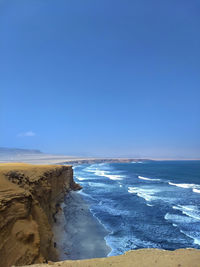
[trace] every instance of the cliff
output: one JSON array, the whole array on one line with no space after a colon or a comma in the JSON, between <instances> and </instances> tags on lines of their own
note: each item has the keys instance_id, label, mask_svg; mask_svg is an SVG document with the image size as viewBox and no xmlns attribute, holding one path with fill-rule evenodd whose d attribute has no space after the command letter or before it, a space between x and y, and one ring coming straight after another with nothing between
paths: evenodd
<instances>
[{"instance_id":1,"label":"cliff","mask_svg":"<svg viewBox=\"0 0 200 267\"><path fill-rule=\"evenodd\" d=\"M0 164L0 260L0 266L5 267L13 265L21 265L44 262L47 260L57 260L57 254L54 243L52 229L52 224L56 222L55 215L59 209L59 204L67 192L71 190L79 190L81 187L73 181L73 171L71 166L49 165L35 165L16 163L8 164Z\"/></svg>"},{"instance_id":2,"label":"cliff","mask_svg":"<svg viewBox=\"0 0 200 267\"><path fill-rule=\"evenodd\" d=\"M106 258L99 258L87 260L67 261L53 263L49 262L49 264L43 264L33 265L30 267L46 267L50 266L55 267L103 267L111 266L116 267L196 267L200 266L200 250L192 249L179 249L174 251L170 251L154 249L138 249L140 250L130 251L122 255L118 256L114 256Z\"/></svg>"}]
</instances>

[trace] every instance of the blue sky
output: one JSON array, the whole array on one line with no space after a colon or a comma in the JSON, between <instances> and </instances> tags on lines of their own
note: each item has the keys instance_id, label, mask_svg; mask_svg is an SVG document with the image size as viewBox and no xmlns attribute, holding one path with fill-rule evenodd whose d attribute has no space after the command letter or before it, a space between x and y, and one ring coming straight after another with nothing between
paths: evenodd
<instances>
[{"instance_id":1,"label":"blue sky","mask_svg":"<svg viewBox=\"0 0 200 267\"><path fill-rule=\"evenodd\" d=\"M138 156L170 158L200 158L200 5L200 1L172 0L100 0L58 0L0 0L0 76L0 146L39 149L45 152L79 155L104 156Z\"/></svg>"}]
</instances>

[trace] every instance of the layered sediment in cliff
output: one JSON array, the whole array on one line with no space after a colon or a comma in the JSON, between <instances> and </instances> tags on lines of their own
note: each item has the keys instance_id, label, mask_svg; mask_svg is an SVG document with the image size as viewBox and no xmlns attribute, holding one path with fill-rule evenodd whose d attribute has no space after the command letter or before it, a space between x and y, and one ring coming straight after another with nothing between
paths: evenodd
<instances>
[{"instance_id":1,"label":"layered sediment in cliff","mask_svg":"<svg viewBox=\"0 0 200 267\"><path fill-rule=\"evenodd\" d=\"M49 165L45 165L13 164L0 164L0 266L5 267L13 265L21 265L44 262L47 260L57 260L57 255L52 230L52 225L57 221L55 216L59 209L59 204L63 199L64 195L71 190L79 190L81 187L73 181L73 171L71 166Z\"/></svg>"}]
</instances>

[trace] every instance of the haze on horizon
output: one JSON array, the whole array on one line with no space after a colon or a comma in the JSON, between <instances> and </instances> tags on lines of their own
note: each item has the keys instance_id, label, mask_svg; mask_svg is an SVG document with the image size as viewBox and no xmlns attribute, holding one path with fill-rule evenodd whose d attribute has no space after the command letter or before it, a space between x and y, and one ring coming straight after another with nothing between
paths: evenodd
<instances>
[{"instance_id":1,"label":"haze on horizon","mask_svg":"<svg viewBox=\"0 0 200 267\"><path fill-rule=\"evenodd\" d=\"M0 147L10 147L39 149L44 152L86 156L110 156L168 158L200 158L200 103L200 5L200 1L172 0L167 1L153 0L118 0L114 1L102 0L47 1L41 0L0 0L0 74Z\"/></svg>"}]
</instances>

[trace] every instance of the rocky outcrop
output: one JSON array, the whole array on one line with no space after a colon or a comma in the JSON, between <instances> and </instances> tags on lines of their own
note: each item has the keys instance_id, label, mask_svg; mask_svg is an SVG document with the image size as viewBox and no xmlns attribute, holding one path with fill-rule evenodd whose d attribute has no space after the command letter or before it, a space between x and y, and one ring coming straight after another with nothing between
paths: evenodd
<instances>
[{"instance_id":1,"label":"rocky outcrop","mask_svg":"<svg viewBox=\"0 0 200 267\"><path fill-rule=\"evenodd\" d=\"M45 262L48 260L57 260L57 255L53 238L52 225L57 222L55 216L59 209L59 204L67 192L71 190L79 190L81 187L73 181L73 171L71 166L47 165L11 164L0 164L0 266L5 267L13 265L21 265Z\"/></svg>"}]
</instances>

